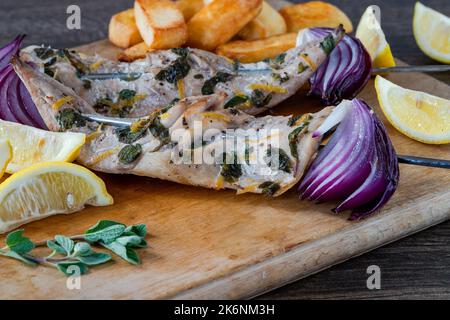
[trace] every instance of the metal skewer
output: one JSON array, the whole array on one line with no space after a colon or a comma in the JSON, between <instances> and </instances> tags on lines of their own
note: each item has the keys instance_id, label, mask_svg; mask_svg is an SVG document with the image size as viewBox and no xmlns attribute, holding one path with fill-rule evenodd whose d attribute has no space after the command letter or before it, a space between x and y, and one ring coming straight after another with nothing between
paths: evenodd
<instances>
[{"instance_id":1,"label":"metal skewer","mask_svg":"<svg viewBox=\"0 0 450 320\"><path fill-rule=\"evenodd\" d=\"M387 73L399 73L420 72L446 72L450 71L450 65L427 65L423 66L402 66L387 68L376 68L372 70L372 74Z\"/></svg>"}]
</instances>

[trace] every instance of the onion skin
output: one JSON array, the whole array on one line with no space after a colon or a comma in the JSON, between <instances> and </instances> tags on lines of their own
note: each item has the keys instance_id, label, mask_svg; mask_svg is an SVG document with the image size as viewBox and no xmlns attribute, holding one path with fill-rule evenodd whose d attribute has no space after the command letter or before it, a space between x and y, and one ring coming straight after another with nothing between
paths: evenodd
<instances>
[{"instance_id":1,"label":"onion skin","mask_svg":"<svg viewBox=\"0 0 450 320\"><path fill-rule=\"evenodd\" d=\"M318 69L310 80L311 89L308 94L319 97L325 105L336 105L345 99L353 99L363 89L370 79L372 68L372 63L370 55L359 40L349 35L345 35L341 41L332 52L328 58ZM301 39L319 39L333 31L333 29L325 28L310 28L303 31L307 33L303 37L299 36L299 42ZM297 45L302 45L298 42Z\"/></svg>"},{"instance_id":2,"label":"onion skin","mask_svg":"<svg viewBox=\"0 0 450 320\"><path fill-rule=\"evenodd\" d=\"M31 126L42 129L47 129L47 128L34 103L28 91L20 79L16 74L10 64L11 59L18 54L20 47L25 36L24 35L20 35L4 47L0 49L0 119Z\"/></svg>"},{"instance_id":3,"label":"onion skin","mask_svg":"<svg viewBox=\"0 0 450 320\"><path fill-rule=\"evenodd\" d=\"M328 143L315 159L300 185L301 198L317 202L337 201L341 203L332 211L339 213L350 210L352 214L349 220L359 220L371 215L385 205L396 191L399 180L399 169L397 156L383 123L379 120L369 106L361 100L355 99L350 102L354 105L345 116Z\"/></svg>"}]
</instances>

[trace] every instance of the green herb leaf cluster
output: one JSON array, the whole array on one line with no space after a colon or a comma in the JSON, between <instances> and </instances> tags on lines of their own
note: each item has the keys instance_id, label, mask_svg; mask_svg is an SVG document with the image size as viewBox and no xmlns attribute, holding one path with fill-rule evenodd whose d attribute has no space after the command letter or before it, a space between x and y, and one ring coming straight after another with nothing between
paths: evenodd
<instances>
[{"instance_id":1,"label":"green herb leaf cluster","mask_svg":"<svg viewBox=\"0 0 450 320\"><path fill-rule=\"evenodd\" d=\"M113 221L103 220L87 230L84 234L70 237L60 235L56 235L53 239L38 243L34 243L28 238L23 236L24 230L17 230L10 233L6 239L6 246L0 250L0 256L15 259L29 265L44 265L56 268L65 275L69 275L73 272L71 267L77 267L81 274L88 272L90 267L100 265L106 263L112 259L112 254L94 251L92 246L100 246L110 251L130 263L135 265L140 263L140 259L135 249L148 247L145 239L147 232L146 226L142 224L127 227L126 225ZM52 251L48 256L44 257L35 256L31 254L34 248L45 246Z\"/></svg>"}]
</instances>

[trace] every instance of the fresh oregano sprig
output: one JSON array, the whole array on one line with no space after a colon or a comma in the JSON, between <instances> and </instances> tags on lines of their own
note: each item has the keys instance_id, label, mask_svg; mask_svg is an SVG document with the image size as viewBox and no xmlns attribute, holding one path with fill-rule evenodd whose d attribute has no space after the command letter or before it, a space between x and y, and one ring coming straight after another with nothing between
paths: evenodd
<instances>
[{"instance_id":1,"label":"fresh oregano sprig","mask_svg":"<svg viewBox=\"0 0 450 320\"><path fill-rule=\"evenodd\" d=\"M95 252L91 246L101 246L111 251L128 262L135 265L140 263L140 259L135 249L148 247L145 239L147 232L146 226L142 224L129 226L116 222L107 220L102 220L87 230L84 234L68 237L60 235L55 236L54 239L36 243L32 242L29 238L23 236L24 230L17 230L9 233L6 238L6 246L0 250L0 256L3 256L18 260L26 264L34 266L39 265L44 265L56 268L63 273L67 275L72 274L69 271L71 266L77 266L82 274L87 273L90 267L103 264L113 259L109 253ZM49 255L45 257L36 256L31 253L35 248L46 246L52 251Z\"/></svg>"}]
</instances>

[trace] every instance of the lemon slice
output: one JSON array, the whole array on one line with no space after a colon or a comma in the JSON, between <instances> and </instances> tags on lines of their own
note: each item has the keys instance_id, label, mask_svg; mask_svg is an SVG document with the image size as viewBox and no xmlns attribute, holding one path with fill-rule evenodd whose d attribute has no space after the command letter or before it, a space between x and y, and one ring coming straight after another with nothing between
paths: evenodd
<instances>
[{"instance_id":1,"label":"lemon slice","mask_svg":"<svg viewBox=\"0 0 450 320\"><path fill-rule=\"evenodd\" d=\"M362 16L356 31L356 37L362 42L372 59L374 68L386 68L395 66L395 62L389 44L387 43L385 35L375 14L377 9L373 6L369 6Z\"/></svg>"},{"instance_id":2,"label":"lemon slice","mask_svg":"<svg viewBox=\"0 0 450 320\"><path fill-rule=\"evenodd\" d=\"M7 140L0 140L0 179L2 178L7 166L10 161L12 157L12 148L10 142Z\"/></svg>"},{"instance_id":3,"label":"lemon slice","mask_svg":"<svg viewBox=\"0 0 450 320\"><path fill-rule=\"evenodd\" d=\"M56 214L67 214L82 210L85 205L100 206L113 205L113 200L107 191L104 182L92 172L82 166L65 162L47 162L34 165L11 176L0 185L0 233L6 232L18 226Z\"/></svg>"},{"instance_id":4,"label":"lemon slice","mask_svg":"<svg viewBox=\"0 0 450 320\"><path fill-rule=\"evenodd\" d=\"M85 135L81 133L73 133L69 132L63 133L46 131L15 123L0 120L0 139L8 139L13 147L13 157L6 170L9 173L14 173L29 166L40 162L51 161L65 161L69 162L74 161L79 154L81 148L85 142Z\"/></svg>"},{"instance_id":5,"label":"lemon slice","mask_svg":"<svg viewBox=\"0 0 450 320\"><path fill-rule=\"evenodd\" d=\"M418 45L424 53L433 59L443 63L450 64L450 18L430 8L425 6L418 1L415 6L413 22L413 30L414 36Z\"/></svg>"},{"instance_id":6,"label":"lemon slice","mask_svg":"<svg viewBox=\"0 0 450 320\"><path fill-rule=\"evenodd\" d=\"M413 139L424 143L433 144L443 144L450 143L450 100L444 99L421 92L405 89L387 80L380 76L376 76L375 85L379 102L384 113L391 124L398 130L407 136Z\"/></svg>"}]
</instances>

